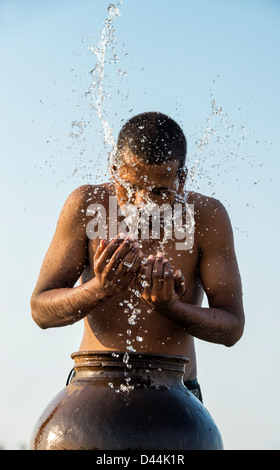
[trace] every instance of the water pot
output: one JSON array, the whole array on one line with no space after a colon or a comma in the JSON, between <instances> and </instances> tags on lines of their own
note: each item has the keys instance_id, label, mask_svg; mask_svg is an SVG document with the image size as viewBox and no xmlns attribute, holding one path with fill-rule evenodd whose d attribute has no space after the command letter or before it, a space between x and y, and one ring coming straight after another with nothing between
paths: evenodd
<instances>
[{"instance_id":1,"label":"water pot","mask_svg":"<svg viewBox=\"0 0 280 470\"><path fill-rule=\"evenodd\" d=\"M223 446L220 433L213 419L202 403L190 393L183 383L183 375L189 359L180 356L130 353L127 361L127 355L118 353L89 351L71 354L74 361L75 376L72 382L56 395L39 418L32 435L30 448L34 450L221 450Z\"/></svg>"}]
</instances>

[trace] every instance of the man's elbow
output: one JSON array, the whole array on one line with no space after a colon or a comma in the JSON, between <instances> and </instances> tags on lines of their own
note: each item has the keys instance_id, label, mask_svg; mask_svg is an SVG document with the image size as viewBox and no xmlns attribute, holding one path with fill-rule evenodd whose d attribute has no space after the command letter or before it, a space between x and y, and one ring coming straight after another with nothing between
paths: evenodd
<instances>
[{"instance_id":1,"label":"man's elbow","mask_svg":"<svg viewBox=\"0 0 280 470\"><path fill-rule=\"evenodd\" d=\"M224 342L224 345L227 347L232 347L240 340L243 335L245 326L245 322L243 318L242 320L239 320L234 329L232 329L230 333Z\"/></svg>"},{"instance_id":2,"label":"man's elbow","mask_svg":"<svg viewBox=\"0 0 280 470\"><path fill-rule=\"evenodd\" d=\"M45 321L41 312L40 305L37 296L33 295L32 295L30 303L31 310L31 314L32 318L37 325L42 329L47 329L49 326L46 321Z\"/></svg>"}]
</instances>

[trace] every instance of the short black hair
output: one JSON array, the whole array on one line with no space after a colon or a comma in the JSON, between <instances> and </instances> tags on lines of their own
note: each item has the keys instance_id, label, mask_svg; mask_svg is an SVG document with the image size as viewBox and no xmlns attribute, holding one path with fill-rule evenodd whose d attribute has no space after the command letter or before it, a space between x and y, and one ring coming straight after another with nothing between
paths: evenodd
<instances>
[{"instance_id":1,"label":"short black hair","mask_svg":"<svg viewBox=\"0 0 280 470\"><path fill-rule=\"evenodd\" d=\"M128 149L139 158L143 159L146 163L153 164L160 164L166 161L171 161L178 160L180 169L185 165L187 150L187 141L183 131L179 125L175 121L165 114L158 112L145 112L131 118L122 128L118 136L117 149L117 154L120 157L123 150Z\"/></svg>"}]
</instances>

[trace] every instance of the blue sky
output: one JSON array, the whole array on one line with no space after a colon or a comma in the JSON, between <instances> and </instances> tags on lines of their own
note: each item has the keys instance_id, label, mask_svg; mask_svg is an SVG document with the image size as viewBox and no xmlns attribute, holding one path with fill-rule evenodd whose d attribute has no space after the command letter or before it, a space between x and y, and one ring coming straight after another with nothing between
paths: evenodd
<instances>
[{"instance_id":1,"label":"blue sky","mask_svg":"<svg viewBox=\"0 0 280 470\"><path fill-rule=\"evenodd\" d=\"M115 22L115 52L119 61L106 65L104 112L116 138L123 121L141 111L158 110L169 114L182 125L188 140L188 164L190 168L199 156L194 189L218 197L228 209L234 229L236 248L242 277L247 324L243 339L232 349L197 341L198 371L206 406L216 420L228 449L280 449L278 428L279 404L274 402L280 390L279 367L279 309L276 294L278 290L279 174L279 70L280 5L277 0L225 0L149 0L134 1L124 0L119 6L121 15ZM7 448L16 448L22 443L28 443L34 423L51 398L62 388L72 363L69 355L78 349L82 332L82 324L62 329L42 331L31 321L29 301L43 258L52 236L60 210L69 193L77 186L106 179L106 155L100 123L92 109L90 98L85 94L92 82L90 73L97 60L89 49L98 43L109 3L104 0L65 0L42 2L27 0L0 0L0 36L1 58L0 93L1 123L0 130L1 164L0 180L2 209L1 226L2 293L1 298L2 326L0 336L3 384L0 394L0 443ZM86 124L80 138L70 137L74 121ZM198 155L198 146L209 124L211 140ZM211 101L213 97L220 112L212 115Z\"/></svg>"}]
</instances>

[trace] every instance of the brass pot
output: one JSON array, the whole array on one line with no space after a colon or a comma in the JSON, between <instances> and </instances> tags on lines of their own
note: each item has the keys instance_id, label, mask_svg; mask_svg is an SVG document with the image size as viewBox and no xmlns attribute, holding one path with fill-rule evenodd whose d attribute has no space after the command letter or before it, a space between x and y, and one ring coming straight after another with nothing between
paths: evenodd
<instances>
[{"instance_id":1,"label":"brass pot","mask_svg":"<svg viewBox=\"0 0 280 470\"><path fill-rule=\"evenodd\" d=\"M188 359L180 356L130 353L128 363L126 354L120 353L88 351L72 354L76 374L74 380L56 395L38 420L32 435L30 447L33 450L222 450L223 446L220 433L209 413L200 401L193 396L183 384L183 376Z\"/></svg>"}]
</instances>

